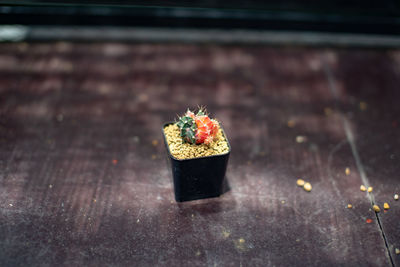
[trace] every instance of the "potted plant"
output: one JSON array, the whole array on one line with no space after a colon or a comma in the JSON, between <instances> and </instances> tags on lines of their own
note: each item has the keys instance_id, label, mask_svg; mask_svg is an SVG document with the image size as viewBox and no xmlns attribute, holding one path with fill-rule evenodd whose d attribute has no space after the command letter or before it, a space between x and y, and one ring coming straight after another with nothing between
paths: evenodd
<instances>
[{"instance_id":1,"label":"potted plant","mask_svg":"<svg viewBox=\"0 0 400 267\"><path fill-rule=\"evenodd\" d=\"M218 121L209 117L204 108L201 108L195 113L189 110L175 122L171 122L164 124L163 129L164 140L172 168L175 195L175 199L179 202L220 196L223 192L224 179L230 152L230 145L223 129Z\"/></svg>"}]
</instances>

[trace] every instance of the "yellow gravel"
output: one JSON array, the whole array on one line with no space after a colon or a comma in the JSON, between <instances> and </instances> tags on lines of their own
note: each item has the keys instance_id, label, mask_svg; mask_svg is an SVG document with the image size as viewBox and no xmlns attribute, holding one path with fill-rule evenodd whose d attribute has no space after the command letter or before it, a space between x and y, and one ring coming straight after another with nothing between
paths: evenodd
<instances>
[{"instance_id":1,"label":"yellow gravel","mask_svg":"<svg viewBox=\"0 0 400 267\"><path fill-rule=\"evenodd\" d=\"M380 207L377 205L373 205L373 210L378 213L379 211L380 213Z\"/></svg>"},{"instance_id":2,"label":"yellow gravel","mask_svg":"<svg viewBox=\"0 0 400 267\"><path fill-rule=\"evenodd\" d=\"M305 181L302 179L298 179L296 183L297 183L297 185L302 187L303 185L304 187Z\"/></svg>"},{"instance_id":3,"label":"yellow gravel","mask_svg":"<svg viewBox=\"0 0 400 267\"><path fill-rule=\"evenodd\" d=\"M306 182L303 187L305 191L310 192L312 189L312 187L310 183Z\"/></svg>"},{"instance_id":4,"label":"yellow gravel","mask_svg":"<svg viewBox=\"0 0 400 267\"><path fill-rule=\"evenodd\" d=\"M170 124L164 128L164 133L171 153L175 158L180 159L186 159L202 157L224 154L229 151L229 147L226 139L220 127L214 141L207 145L203 144L195 145L197 144L191 144L184 142L180 134L179 127L175 124Z\"/></svg>"}]
</instances>

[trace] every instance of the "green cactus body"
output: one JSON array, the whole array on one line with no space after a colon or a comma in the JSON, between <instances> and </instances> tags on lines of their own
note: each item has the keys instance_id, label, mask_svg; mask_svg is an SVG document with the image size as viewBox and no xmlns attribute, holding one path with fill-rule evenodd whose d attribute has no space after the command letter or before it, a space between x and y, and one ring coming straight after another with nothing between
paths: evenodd
<instances>
[{"instance_id":1,"label":"green cactus body","mask_svg":"<svg viewBox=\"0 0 400 267\"><path fill-rule=\"evenodd\" d=\"M181 133L181 136L184 140L185 141L190 143L193 144L196 142L196 136L195 138L197 127L197 126L193 118L192 118L188 116L182 116L184 117L180 117L178 122L177 125L180 129Z\"/></svg>"}]
</instances>

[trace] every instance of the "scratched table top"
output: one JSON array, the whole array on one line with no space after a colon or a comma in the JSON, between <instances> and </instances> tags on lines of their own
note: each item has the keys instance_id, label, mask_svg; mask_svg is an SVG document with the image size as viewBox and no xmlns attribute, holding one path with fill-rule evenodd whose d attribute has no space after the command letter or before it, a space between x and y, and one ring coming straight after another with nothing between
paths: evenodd
<instances>
[{"instance_id":1,"label":"scratched table top","mask_svg":"<svg viewBox=\"0 0 400 267\"><path fill-rule=\"evenodd\" d=\"M152 44L38 42L28 43L0 44L0 266L94 266L113 265L136 266L367 266L400 266L400 256L395 253L400 248L400 201L394 201L394 193L400 194L399 174L400 170L400 50L372 50L190 44ZM172 176L162 139L161 126L186 110L205 104L212 116L221 121L232 148L226 177L230 190L218 198L179 203L174 200ZM312 184L312 192L307 192L295 184L299 177ZM373 188L372 192L360 192L360 185ZM372 210L374 203L381 208L378 214ZM386 201L390 207L386 212L382 207Z\"/></svg>"}]
</instances>

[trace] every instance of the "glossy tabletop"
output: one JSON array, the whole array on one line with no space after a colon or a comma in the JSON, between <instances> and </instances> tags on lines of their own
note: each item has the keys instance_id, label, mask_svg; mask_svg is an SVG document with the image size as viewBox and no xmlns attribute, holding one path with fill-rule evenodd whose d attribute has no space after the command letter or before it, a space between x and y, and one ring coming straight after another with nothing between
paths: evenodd
<instances>
[{"instance_id":1,"label":"glossy tabletop","mask_svg":"<svg viewBox=\"0 0 400 267\"><path fill-rule=\"evenodd\" d=\"M0 44L0 266L11 266L325 266L400 266L400 256L395 252L400 246L400 202L393 199L395 193L400 194L400 50L375 50L194 44L37 42ZM174 201L172 175L162 138L161 126L186 110L199 105L207 106L209 112L222 123L232 148L226 177L230 190L218 198L180 203ZM307 192L295 184L299 177L311 183L313 191ZM360 192L360 185L374 187L372 192ZM377 215L371 208L377 203L382 209ZM388 202L390 210L383 210L383 202Z\"/></svg>"}]
</instances>

